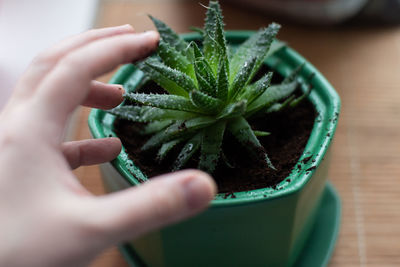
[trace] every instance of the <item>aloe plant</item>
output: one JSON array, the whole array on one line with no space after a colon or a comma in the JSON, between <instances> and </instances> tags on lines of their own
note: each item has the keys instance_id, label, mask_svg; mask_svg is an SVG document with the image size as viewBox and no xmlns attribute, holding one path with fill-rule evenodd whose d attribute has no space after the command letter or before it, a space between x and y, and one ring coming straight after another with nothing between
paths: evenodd
<instances>
[{"instance_id":1,"label":"aloe plant","mask_svg":"<svg viewBox=\"0 0 400 267\"><path fill-rule=\"evenodd\" d=\"M147 123L140 133L151 136L143 146L142 150L158 149L157 159L163 160L171 149L180 144L180 152L171 168L173 170L181 169L195 153L199 151L198 168L210 173L214 171L220 159L228 161L221 148L227 130L255 157L261 157L270 168L275 169L266 152L257 137L269 135L270 133L253 129L247 120L252 117L279 111L285 108L296 106L307 94L295 98L294 92L298 85L297 74L300 68L284 79L281 84L271 85L272 72L267 73L257 81L253 82L254 77L267 57L283 45L274 39L281 27L274 22L265 28L261 29L246 41L234 52L229 47L225 38L224 25L220 5L211 0L207 9L204 29L195 29L202 34L202 45L198 46L195 42L188 43L163 22L150 16L160 34L160 41L156 56L139 63L138 68L143 71L147 79L153 80L168 92L168 94L151 94L131 92L125 94L125 98L137 105L124 105L108 111L121 118L137 122Z\"/></svg>"}]
</instances>

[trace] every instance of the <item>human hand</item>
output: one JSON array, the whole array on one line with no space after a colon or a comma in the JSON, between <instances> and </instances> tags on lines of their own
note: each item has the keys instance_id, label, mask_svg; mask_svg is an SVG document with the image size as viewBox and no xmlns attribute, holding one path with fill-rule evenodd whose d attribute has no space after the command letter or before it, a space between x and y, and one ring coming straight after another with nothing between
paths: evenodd
<instances>
[{"instance_id":1,"label":"human hand","mask_svg":"<svg viewBox=\"0 0 400 267\"><path fill-rule=\"evenodd\" d=\"M109 85L93 81L98 76L111 70L119 64L131 62L145 57L156 48L159 37L156 32L136 33L130 25L89 31L64 41L37 57L17 84L11 99L0 115L0 237L0 266L82 266L88 264L93 257L107 247L123 241L133 239L146 232L193 215L204 209L215 194L215 185L207 174L193 170L183 171L159 177L141 186L104 196L96 197L83 188L71 172L71 168L109 161L117 156L121 148L120 139L112 138L62 143L64 128L69 116L74 109L81 104L106 109L116 106L122 101L122 91L118 85Z\"/></svg>"}]
</instances>

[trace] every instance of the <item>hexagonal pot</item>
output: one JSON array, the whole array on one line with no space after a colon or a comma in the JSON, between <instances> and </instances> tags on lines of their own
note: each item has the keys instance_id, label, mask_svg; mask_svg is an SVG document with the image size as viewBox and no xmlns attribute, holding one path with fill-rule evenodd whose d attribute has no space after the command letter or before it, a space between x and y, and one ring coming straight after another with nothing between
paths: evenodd
<instances>
[{"instance_id":1,"label":"hexagonal pot","mask_svg":"<svg viewBox=\"0 0 400 267\"><path fill-rule=\"evenodd\" d=\"M236 198L225 199L222 194L216 196L208 210L193 218L146 235L131 243L140 258L149 266L290 266L295 262L313 226L315 215L318 208L327 177L329 147L336 128L340 107L340 99L334 89L315 68L291 48L285 47L266 60L265 64L284 76L297 66L305 62L299 78L305 80L311 73L315 74L312 84L314 88L308 98L315 108L317 116L304 152L297 162L301 165L301 170L293 170L288 178L277 185L277 189L267 188L235 193ZM137 185L146 178L128 157L127 153L123 150L116 160L100 166L107 191L114 191ZM114 135L113 124L115 117L103 111L94 109L89 116L89 125L94 139ZM122 84L129 90L134 90L142 78L142 73L130 64L120 69L110 82ZM247 31L228 31L226 35L229 43L234 46L246 40L253 32ZM195 40L201 37L197 34L187 34L183 36L187 40ZM303 91L307 86L303 84Z\"/></svg>"}]
</instances>

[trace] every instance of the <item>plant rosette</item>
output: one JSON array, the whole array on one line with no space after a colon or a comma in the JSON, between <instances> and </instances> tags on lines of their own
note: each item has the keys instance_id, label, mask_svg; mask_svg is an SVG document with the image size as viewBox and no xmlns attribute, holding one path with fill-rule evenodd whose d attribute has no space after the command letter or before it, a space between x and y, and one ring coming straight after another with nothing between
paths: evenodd
<instances>
[{"instance_id":1,"label":"plant rosette","mask_svg":"<svg viewBox=\"0 0 400 267\"><path fill-rule=\"evenodd\" d=\"M340 107L340 99L333 88L317 69L296 52L287 46L281 46L265 58L260 62L285 78L297 72L297 80L304 93L308 92L309 84L313 88L306 98L313 106L317 115L304 151L288 177L274 187L263 188L247 191L235 192L235 198L226 198L226 194L218 194L206 211L195 217L185 221L148 234L132 242L133 247L140 258L149 266L288 266L295 262L310 234L326 182L329 162L329 148L336 128ZM147 178L129 157L124 147L119 156L111 162L100 166L105 187L110 192L140 185ZM89 127L94 138L103 138L109 136L116 136L113 126L116 116L105 111L93 109L89 117ZM119 83L132 92L143 84L144 72L132 65L125 65L117 72L109 83ZM226 31L225 36L228 45L234 49L255 33L248 31ZM198 33L181 35L188 42L202 40L202 35ZM309 80L311 74L313 79Z\"/></svg>"}]
</instances>

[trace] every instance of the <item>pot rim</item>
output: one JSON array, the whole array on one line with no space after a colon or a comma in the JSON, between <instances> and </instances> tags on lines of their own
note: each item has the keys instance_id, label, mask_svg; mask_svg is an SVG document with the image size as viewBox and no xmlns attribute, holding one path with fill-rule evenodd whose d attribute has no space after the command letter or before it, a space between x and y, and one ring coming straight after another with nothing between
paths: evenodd
<instances>
[{"instance_id":1,"label":"pot rim","mask_svg":"<svg viewBox=\"0 0 400 267\"><path fill-rule=\"evenodd\" d=\"M285 46L267 59L265 63L275 71L285 76L292 70L301 64L305 63L300 73L301 86L303 90L307 89L304 81L312 74L315 74L313 78L309 83L314 87L308 99L313 105L316 111L316 116L313 127L305 148L302 154L288 177L278 184L275 189L271 188L263 188L247 191L235 192L235 198L224 198L224 194L217 194L216 198L211 202L211 206L216 208L237 205L248 204L251 202L265 201L283 197L296 193L309 181L322 161L330 145L335 132L341 105L340 98L332 86L326 79L314 66L298 53L288 46ZM112 126L115 116L98 109L92 109L88 119L89 128L94 138L105 138L111 134L115 136L112 130ZM147 180L146 176L136 167L123 148L118 157L111 162L112 165L130 185L139 185L141 180ZM133 65L123 65L112 78L109 83L113 83L124 84L128 89L136 86L142 77L142 73L136 69ZM255 32L253 31L226 31L226 36L229 42L234 44L242 42ZM188 33L182 35L185 40L190 41L202 38L198 33ZM309 156L313 157L304 162ZM301 168L295 168L300 164Z\"/></svg>"}]
</instances>

